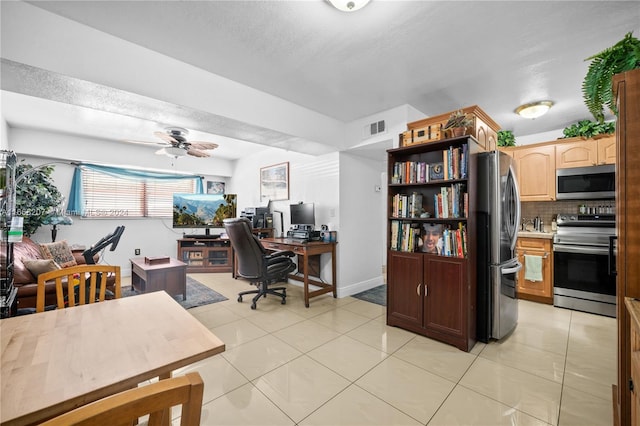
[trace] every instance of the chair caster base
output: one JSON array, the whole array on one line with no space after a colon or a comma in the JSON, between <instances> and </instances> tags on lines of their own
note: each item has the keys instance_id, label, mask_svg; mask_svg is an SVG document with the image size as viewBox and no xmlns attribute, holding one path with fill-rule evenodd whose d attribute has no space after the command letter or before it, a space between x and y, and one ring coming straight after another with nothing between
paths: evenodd
<instances>
[{"instance_id":1,"label":"chair caster base","mask_svg":"<svg viewBox=\"0 0 640 426\"><path fill-rule=\"evenodd\" d=\"M238 302L242 302L243 298L242 300L242 296L239 296L237 300Z\"/></svg>"},{"instance_id":2,"label":"chair caster base","mask_svg":"<svg viewBox=\"0 0 640 426\"><path fill-rule=\"evenodd\" d=\"M256 304L254 303L251 304L251 309L254 310L256 310Z\"/></svg>"}]
</instances>

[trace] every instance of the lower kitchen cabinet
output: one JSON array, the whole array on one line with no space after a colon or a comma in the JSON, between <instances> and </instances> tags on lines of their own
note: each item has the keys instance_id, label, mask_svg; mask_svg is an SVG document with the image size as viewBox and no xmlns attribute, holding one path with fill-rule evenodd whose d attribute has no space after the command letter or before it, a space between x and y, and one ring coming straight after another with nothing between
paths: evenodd
<instances>
[{"instance_id":1,"label":"lower kitchen cabinet","mask_svg":"<svg viewBox=\"0 0 640 426\"><path fill-rule=\"evenodd\" d=\"M540 238L527 238L519 237L517 242L516 249L519 261L523 266L518 275L518 298L549 304L553 304L553 263L552 240ZM542 259L542 281L533 281L525 279L526 275L525 255L540 256Z\"/></svg>"},{"instance_id":2,"label":"lower kitchen cabinet","mask_svg":"<svg viewBox=\"0 0 640 426\"><path fill-rule=\"evenodd\" d=\"M455 346L464 351L469 351L475 343L475 301L475 294L470 296L467 269L468 260L464 259L419 253L390 251L388 261L388 276L387 325L400 327Z\"/></svg>"}]
</instances>

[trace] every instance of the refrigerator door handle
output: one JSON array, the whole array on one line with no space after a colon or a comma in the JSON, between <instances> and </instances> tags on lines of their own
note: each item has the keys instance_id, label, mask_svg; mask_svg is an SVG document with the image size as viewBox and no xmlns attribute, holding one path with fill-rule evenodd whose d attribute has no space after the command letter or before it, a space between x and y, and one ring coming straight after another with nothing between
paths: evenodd
<instances>
[{"instance_id":1,"label":"refrigerator door handle","mask_svg":"<svg viewBox=\"0 0 640 426\"><path fill-rule=\"evenodd\" d=\"M519 262L516 262L515 266L514 267L506 268L501 268L501 271L502 275L513 274L511 273L516 273L521 270L523 265Z\"/></svg>"}]
</instances>

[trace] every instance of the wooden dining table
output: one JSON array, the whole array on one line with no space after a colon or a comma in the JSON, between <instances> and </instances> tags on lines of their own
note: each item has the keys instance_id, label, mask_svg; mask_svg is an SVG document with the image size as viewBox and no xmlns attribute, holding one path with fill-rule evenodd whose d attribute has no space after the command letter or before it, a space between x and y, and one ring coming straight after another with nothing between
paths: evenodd
<instances>
[{"instance_id":1,"label":"wooden dining table","mask_svg":"<svg viewBox=\"0 0 640 426\"><path fill-rule=\"evenodd\" d=\"M172 371L225 351L225 344L164 291L145 294L63 309L0 320L1 361L0 384L0 424L5 425L23 425L34 424L107 396L132 388L149 379L170 377Z\"/></svg>"}]
</instances>

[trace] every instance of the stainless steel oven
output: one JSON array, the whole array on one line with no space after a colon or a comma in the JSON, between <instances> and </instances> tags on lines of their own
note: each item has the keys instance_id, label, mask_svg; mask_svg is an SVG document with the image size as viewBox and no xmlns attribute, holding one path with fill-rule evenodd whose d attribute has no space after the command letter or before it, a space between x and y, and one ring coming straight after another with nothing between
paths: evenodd
<instances>
[{"instance_id":1,"label":"stainless steel oven","mask_svg":"<svg viewBox=\"0 0 640 426\"><path fill-rule=\"evenodd\" d=\"M615 217L611 215L592 215L560 214L557 221L558 225L558 231L554 238L554 306L568 308L612 317L616 317L616 285L615 274L611 269L615 262L615 250L613 246L615 238Z\"/></svg>"}]
</instances>

